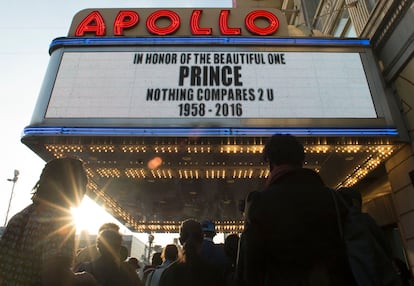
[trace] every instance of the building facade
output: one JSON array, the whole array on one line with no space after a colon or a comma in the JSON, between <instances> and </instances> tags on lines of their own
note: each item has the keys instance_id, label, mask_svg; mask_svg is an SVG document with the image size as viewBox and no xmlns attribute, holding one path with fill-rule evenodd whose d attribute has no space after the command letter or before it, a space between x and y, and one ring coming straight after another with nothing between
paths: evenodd
<instances>
[{"instance_id":1,"label":"building facade","mask_svg":"<svg viewBox=\"0 0 414 286\"><path fill-rule=\"evenodd\" d=\"M395 98L411 141L385 162L386 176L364 185L361 191L364 195L364 208L375 217L382 226L392 224L393 221L397 223L406 258L412 270L414 269L414 167L413 147L414 113L412 108L414 103L414 30L412 26L414 22L414 1L362 0L328 0L318 1L283 1L283 5L296 12L291 17L290 23L301 30L305 36L348 37L366 38L371 40L372 46L383 76L385 89L388 90L388 96Z\"/></svg>"},{"instance_id":2,"label":"building facade","mask_svg":"<svg viewBox=\"0 0 414 286\"><path fill-rule=\"evenodd\" d=\"M260 189L268 174L267 165L261 159L265 139L275 132L296 134L305 145L307 167L317 170L330 187L352 186L362 192L365 211L369 212L386 231L394 246L395 254L414 267L414 162L412 139L414 122L413 103L414 78L413 55L413 1L365 0L242 0L232 3L237 12L226 9L155 10L147 9L118 10L114 9L84 10L77 14L68 36L52 41L50 63L32 121L25 130L22 141L45 159L75 154L86 161L91 182L89 195L133 231L150 232L176 232L180 220L190 217L215 219L218 231L227 233L241 231L243 215L238 204L249 191ZM238 103L213 99L208 92L217 90L222 95L229 90L236 93L227 96ZM193 90L201 92L204 101L193 100ZM248 55L243 66L235 63L241 55ZM253 100L267 97L268 103L261 106ZM270 88L264 90L260 85L263 79ZM358 102L361 93L368 101ZM308 74L304 67L315 70ZM335 63L349 67L340 69ZM317 99L308 100L315 93ZM276 92L281 97L274 101ZM311 86L318 92L309 92Z\"/></svg>"}]
</instances>

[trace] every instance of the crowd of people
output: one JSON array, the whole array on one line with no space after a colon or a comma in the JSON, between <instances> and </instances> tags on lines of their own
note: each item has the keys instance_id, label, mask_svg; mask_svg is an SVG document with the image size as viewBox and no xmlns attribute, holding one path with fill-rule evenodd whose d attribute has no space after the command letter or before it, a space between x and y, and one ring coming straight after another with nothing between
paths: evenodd
<instances>
[{"instance_id":1,"label":"crowd of people","mask_svg":"<svg viewBox=\"0 0 414 286\"><path fill-rule=\"evenodd\" d=\"M293 286L348 286L357 285L349 265L345 246L338 230L337 213L346 218L347 208L334 206L331 192L327 190L322 179L316 172L303 167L305 156L303 145L294 137L289 135L273 135L264 147L264 159L268 162L270 173L263 191L250 193L244 204L245 225L242 233L227 235L223 244L213 243L217 231L212 220L200 221L188 219L181 223L179 231L179 245L171 244L165 246L161 253L156 253L152 258L152 263L142 269L137 258L131 257L122 245L122 237L116 224L108 223L101 226L95 245L75 252L75 228L71 219L70 208L78 205L86 192L87 178L83 162L75 158L61 158L52 160L46 164L33 190L32 204L14 216L9 222L0 241L0 286L71 286L75 285L92 286L194 286L259 286L270 285ZM352 189L342 189L339 193L352 204L355 197L360 207L362 200Z\"/></svg>"}]
</instances>

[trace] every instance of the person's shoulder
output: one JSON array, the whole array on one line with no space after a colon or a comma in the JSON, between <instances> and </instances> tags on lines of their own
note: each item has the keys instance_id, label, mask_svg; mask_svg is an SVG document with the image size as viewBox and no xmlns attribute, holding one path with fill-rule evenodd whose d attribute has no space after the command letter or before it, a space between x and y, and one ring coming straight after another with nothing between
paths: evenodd
<instances>
[{"instance_id":1,"label":"person's shoulder","mask_svg":"<svg viewBox=\"0 0 414 286\"><path fill-rule=\"evenodd\" d=\"M245 201L245 205L244 207L245 211L248 211L252 206L253 205L259 203L261 199L263 196L263 192L255 191L253 191L249 193L248 194Z\"/></svg>"},{"instance_id":2,"label":"person's shoulder","mask_svg":"<svg viewBox=\"0 0 414 286\"><path fill-rule=\"evenodd\" d=\"M351 207L350 210L352 213L351 215L355 217L363 223L371 228L376 229L381 229L381 228L376 221L370 214L363 212L360 210L354 207Z\"/></svg>"},{"instance_id":3,"label":"person's shoulder","mask_svg":"<svg viewBox=\"0 0 414 286\"><path fill-rule=\"evenodd\" d=\"M182 264L179 260L176 260L172 262L166 267L166 269L164 270L168 271L166 270L170 271L172 269L177 268L181 266L182 266L183 262Z\"/></svg>"},{"instance_id":4,"label":"person's shoulder","mask_svg":"<svg viewBox=\"0 0 414 286\"><path fill-rule=\"evenodd\" d=\"M31 203L33 204L31 204L27 206L22 210L17 214L23 215L26 215L32 213L35 209L36 208L35 204Z\"/></svg>"},{"instance_id":5,"label":"person's shoulder","mask_svg":"<svg viewBox=\"0 0 414 286\"><path fill-rule=\"evenodd\" d=\"M183 270L183 264L176 260L168 265L162 272L160 277L159 284L160 286L167 285L174 285L174 277L178 277L183 276L179 273Z\"/></svg>"},{"instance_id":6,"label":"person's shoulder","mask_svg":"<svg viewBox=\"0 0 414 286\"><path fill-rule=\"evenodd\" d=\"M131 281L136 282L136 283L141 282L140 278L139 278L138 274L127 262L123 261L120 265L121 272L128 277Z\"/></svg>"},{"instance_id":7,"label":"person's shoulder","mask_svg":"<svg viewBox=\"0 0 414 286\"><path fill-rule=\"evenodd\" d=\"M185 267L185 264L177 260L168 265L165 269L162 274L162 276L166 275L170 273L178 272L182 271Z\"/></svg>"},{"instance_id":8,"label":"person's shoulder","mask_svg":"<svg viewBox=\"0 0 414 286\"><path fill-rule=\"evenodd\" d=\"M151 265L148 265L144 267L143 272L144 274L152 272L155 270L155 266Z\"/></svg>"},{"instance_id":9,"label":"person's shoulder","mask_svg":"<svg viewBox=\"0 0 414 286\"><path fill-rule=\"evenodd\" d=\"M28 223L28 221L32 219L33 215L34 206L31 204L24 209L12 216L5 227L2 235L2 239L0 239L0 241L13 241L19 236L23 235L23 229L25 229Z\"/></svg>"},{"instance_id":10,"label":"person's shoulder","mask_svg":"<svg viewBox=\"0 0 414 286\"><path fill-rule=\"evenodd\" d=\"M21 220L28 219L28 218L33 212L35 208L34 204L30 204L30 205L26 207L22 210L18 212L10 218L10 219L8 224L19 223Z\"/></svg>"}]
</instances>

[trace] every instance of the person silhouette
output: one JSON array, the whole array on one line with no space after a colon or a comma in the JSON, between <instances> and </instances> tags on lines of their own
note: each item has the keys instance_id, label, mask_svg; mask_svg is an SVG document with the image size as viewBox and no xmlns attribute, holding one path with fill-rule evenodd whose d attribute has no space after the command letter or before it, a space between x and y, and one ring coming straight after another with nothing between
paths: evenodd
<instances>
[{"instance_id":1,"label":"person silhouette","mask_svg":"<svg viewBox=\"0 0 414 286\"><path fill-rule=\"evenodd\" d=\"M80 159L68 157L55 159L46 163L38 180L33 189L32 203L27 207L12 217L9 222L0 241L0 285L40 285L44 286L71 285L94 285L95 281L89 273L75 273L71 271L72 263L75 253L75 227L71 214L71 208L78 206L85 194L88 180L83 163Z\"/></svg>"},{"instance_id":2,"label":"person silhouette","mask_svg":"<svg viewBox=\"0 0 414 286\"><path fill-rule=\"evenodd\" d=\"M143 284L139 278L138 273L131 269L130 265L121 261L120 252L122 241L122 237L120 233L113 229L105 229L98 234L97 243L97 248L100 255L93 261L80 264L78 268L79 271L85 271L93 275L101 286L116 286L120 285L125 286L142 286Z\"/></svg>"},{"instance_id":3,"label":"person silhouette","mask_svg":"<svg viewBox=\"0 0 414 286\"><path fill-rule=\"evenodd\" d=\"M187 219L181 224L179 233L180 233L179 241L183 246L183 255L177 260L164 270L161 276L159 286L174 286L178 285L183 286L191 286L195 285L202 286L224 286L224 281L223 276L218 268L208 263L200 257L200 252L203 239L203 234L201 225L198 221L191 219Z\"/></svg>"},{"instance_id":4,"label":"person silhouette","mask_svg":"<svg viewBox=\"0 0 414 286\"><path fill-rule=\"evenodd\" d=\"M86 262L94 260L100 256L96 243L92 244L94 245L89 245L81 249L80 249L75 258L75 266L74 268L76 272L76 270L78 265L84 262ZM106 222L101 225L98 230L98 234L104 230L107 229L112 229L116 231L119 231L120 229L119 225L115 223L111 222Z\"/></svg>"},{"instance_id":5,"label":"person silhouette","mask_svg":"<svg viewBox=\"0 0 414 286\"><path fill-rule=\"evenodd\" d=\"M245 221L245 226L240 238L236 275L237 283L250 286L277 285L337 285L349 286L355 283L347 261L346 251L339 233L336 217L336 210L331 194L320 177L315 171L303 167L305 159L304 147L295 136L285 134L274 134L266 144L263 152L265 161L269 164L270 173L268 177L263 191L250 193L246 202ZM344 208L340 211L346 212Z\"/></svg>"},{"instance_id":6,"label":"person silhouette","mask_svg":"<svg viewBox=\"0 0 414 286\"><path fill-rule=\"evenodd\" d=\"M222 273L224 278L231 264L231 260L226 255L224 249L224 244L217 244L214 242L214 238L216 235L216 227L214 222L210 220L203 220L201 224L204 236L203 242L202 243L200 255L205 261L218 267Z\"/></svg>"},{"instance_id":7,"label":"person silhouette","mask_svg":"<svg viewBox=\"0 0 414 286\"><path fill-rule=\"evenodd\" d=\"M179 250L178 249L177 245L173 244L167 244L163 249L161 255L161 257L163 261L161 265L155 267L155 269L150 273L148 275L145 285L148 286L157 286L159 285L159 281L163 272L167 267L178 259Z\"/></svg>"}]
</instances>

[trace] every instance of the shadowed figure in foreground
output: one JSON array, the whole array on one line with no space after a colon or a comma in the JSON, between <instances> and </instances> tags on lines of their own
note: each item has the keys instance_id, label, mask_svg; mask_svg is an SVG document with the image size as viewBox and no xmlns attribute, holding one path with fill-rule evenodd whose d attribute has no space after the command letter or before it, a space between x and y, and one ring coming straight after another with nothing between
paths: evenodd
<instances>
[{"instance_id":1,"label":"shadowed figure in foreground","mask_svg":"<svg viewBox=\"0 0 414 286\"><path fill-rule=\"evenodd\" d=\"M95 281L89 273L72 273L71 268L75 253L75 230L70 209L79 205L86 191L87 177L82 161L74 158L61 158L49 161L45 166L38 181L33 189L32 204L11 218L0 241L0 285L5 286L11 285L20 286L40 285L45 286L94 285Z\"/></svg>"},{"instance_id":2,"label":"shadowed figure in foreground","mask_svg":"<svg viewBox=\"0 0 414 286\"><path fill-rule=\"evenodd\" d=\"M203 260L200 255L202 240L203 242L203 234L201 224L194 220L190 219L183 222L180 227L180 242L183 246L183 253L182 257L165 269L160 280L160 286L195 286L220 286L224 285L224 279L218 267Z\"/></svg>"},{"instance_id":3,"label":"shadowed figure in foreground","mask_svg":"<svg viewBox=\"0 0 414 286\"><path fill-rule=\"evenodd\" d=\"M277 135L271 137L264 149L264 159L269 165L270 173L263 191L250 193L246 201L245 220L245 228L240 238L239 250L236 273L237 283L244 286L281 285L304 286L347 286L354 285L353 278L348 265L345 248L338 230L335 207L331 194L318 174L312 170L303 168L305 157L303 145L292 135ZM347 212L343 207L342 212Z\"/></svg>"}]
</instances>

